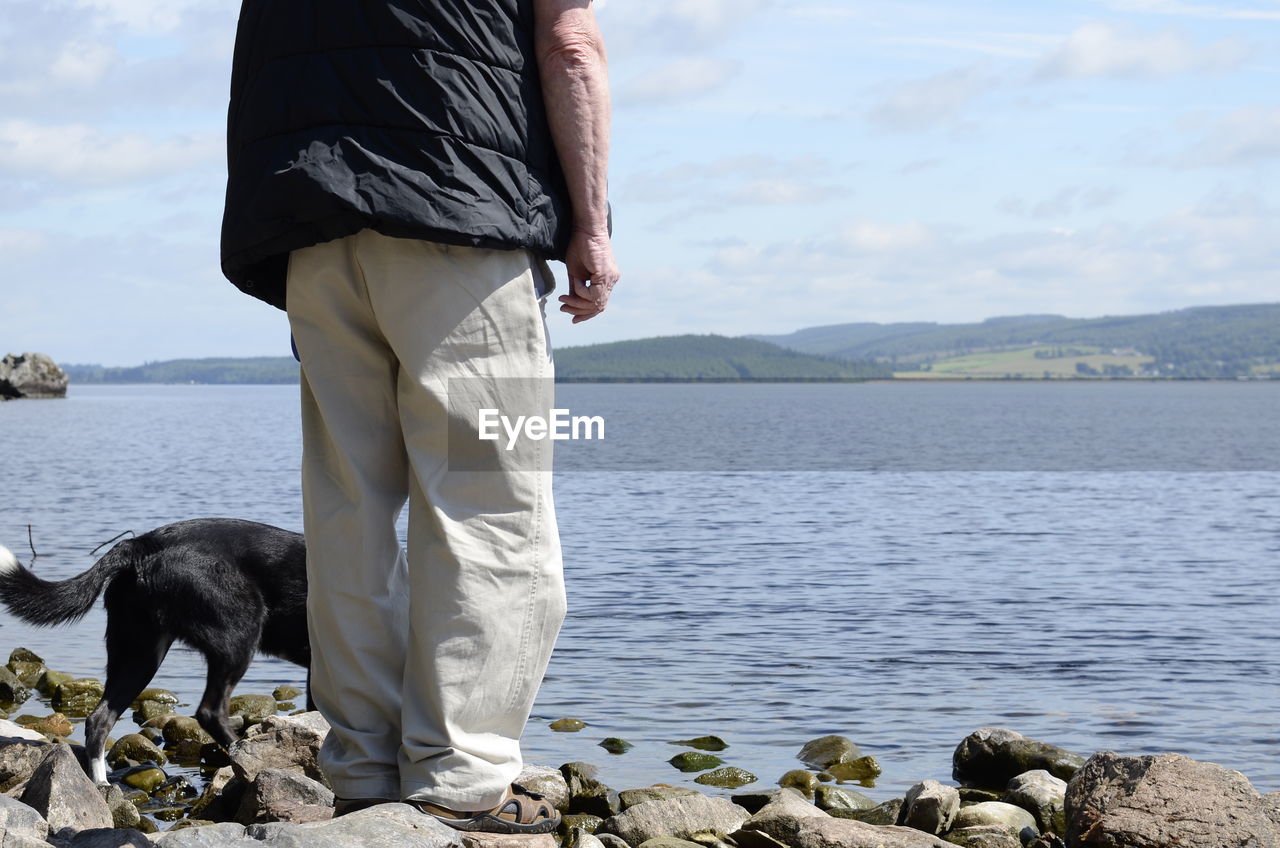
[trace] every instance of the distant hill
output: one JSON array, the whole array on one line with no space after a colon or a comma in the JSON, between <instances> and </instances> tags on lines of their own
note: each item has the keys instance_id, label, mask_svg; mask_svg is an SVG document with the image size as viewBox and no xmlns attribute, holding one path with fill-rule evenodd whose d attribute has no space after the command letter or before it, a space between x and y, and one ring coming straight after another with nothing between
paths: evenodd
<instances>
[{"instance_id":1,"label":"distant hill","mask_svg":"<svg viewBox=\"0 0 1280 848\"><path fill-rule=\"evenodd\" d=\"M1197 307L1154 314L1077 319L1056 315L1005 316L968 324L911 323L893 324L858 323L807 328L785 335L758 335L749 337L808 353L888 363L902 376L1082 376L1153 376L1187 378L1223 378L1280 373L1280 303L1231 306Z\"/></svg>"},{"instance_id":2,"label":"distant hill","mask_svg":"<svg viewBox=\"0 0 1280 848\"><path fill-rule=\"evenodd\" d=\"M212 384L278 384L297 383L299 379L298 364L292 357L255 357L251 358L224 358L182 359L147 363L137 367L105 367L98 365L62 365L72 383L189 383Z\"/></svg>"},{"instance_id":3,"label":"distant hill","mask_svg":"<svg viewBox=\"0 0 1280 848\"><path fill-rule=\"evenodd\" d=\"M889 366L800 353L758 340L711 335L682 335L555 349L557 379L564 382L602 381L776 381L780 380L835 381L891 377Z\"/></svg>"}]
</instances>

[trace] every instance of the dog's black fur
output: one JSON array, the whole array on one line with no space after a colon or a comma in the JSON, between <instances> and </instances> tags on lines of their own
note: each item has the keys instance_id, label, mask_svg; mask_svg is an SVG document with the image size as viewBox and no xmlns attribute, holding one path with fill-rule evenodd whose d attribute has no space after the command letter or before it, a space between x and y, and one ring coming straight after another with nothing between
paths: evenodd
<instances>
[{"instance_id":1,"label":"dog's black fur","mask_svg":"<svg viewBox=\"0 0 1280 848\"><path fill-rule=\"evenodd\" d=\"M306 555L302 534L250 521L220 518L191 520L167 525L116 545L89 570L63 581L47 582L19 564L6 549L0 551L0 601L16 616L34 625L49 626L76 621L87 613L105 587L107 665L104 697L86 720L86 753L94 780L105 781L104 745L109 730L154 676L175 639L203 653L208 666L207 685L195 716L200 724L219 744L229 748L236 738L228 722L229 696L258 651L310 668L310 651L306 617ZM307 707L313 708L308 674Z\"/></svg>"}]
</instances>

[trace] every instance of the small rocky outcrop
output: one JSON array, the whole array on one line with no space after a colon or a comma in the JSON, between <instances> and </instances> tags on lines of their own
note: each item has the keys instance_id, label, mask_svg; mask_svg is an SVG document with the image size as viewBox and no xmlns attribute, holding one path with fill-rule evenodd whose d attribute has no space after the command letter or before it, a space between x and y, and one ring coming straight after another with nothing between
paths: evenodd
<instances>
[{"instance_id":1,"label":"small rocky outcrop","mask_svg":"<svg viewBox=\"0 0 1280 848\"><path fill-rule=\"evenodd\" d=\"M328 820L333 816L334 793L322 784L296 772L279 769L262 769L246 788L235 821L247 825L262 822L310 822Z\"/></svg>"},{"instance_id":2,"label":"small rocky outcrop","mask_svg":"<svg viewBox=\"0 0 1280 848\"><path fill-rule=\"evenodd\" d=\"M269 716L258 725L255 734L234 744L230 752L231 764L236 776L248 784L264 769L275 768L298 772L327 786L327 780L318 764L318 752L328 731L328 725L317 711L293 716Z\"/></svg>"},{"instance_id":3,"label":"small rocky outcrop","mask_svg":"<svg viewBox=\"0 0 1280 848\"><path fill-rule=\"evenodd\" d=\"M982 728L969 735L959 744L953 755L953 778L964 785L982 787L1003 791L1011 779L1025 772L1040 769L1066 781L1086 762L1083 757L1060 747L1028 738L1017 732L1003 728Z\"/></svg>"},{"instance_id":4,"label":"small rocky outcrop","mask_svg":"<svg viewBox=\"0 0 1280 848\"><path fill-rule=\"evenodd\" d=\"M1177 754L1125 757L1109 751L1094 754L1066 786L1066 843L1074 848L1103 845L1109 848L1165 848L1176 845L1211 845L1215 848L1264 848L1280 844L1280 833L1266 803L1244 775L1211 763L1199 762Z\"/></svg>"},{"instance_id":5,"label":"small rocky outcrop","mask_svg":"<svg viewBox=\"0 0 1280 848\"><path fill-rule=\"evenodd\" d=\"M46 354L29 352L21 354L9 354L0 361L0 399L37 398L64 398L69 381L65 372Z\"/></svg>"}]
</instances>

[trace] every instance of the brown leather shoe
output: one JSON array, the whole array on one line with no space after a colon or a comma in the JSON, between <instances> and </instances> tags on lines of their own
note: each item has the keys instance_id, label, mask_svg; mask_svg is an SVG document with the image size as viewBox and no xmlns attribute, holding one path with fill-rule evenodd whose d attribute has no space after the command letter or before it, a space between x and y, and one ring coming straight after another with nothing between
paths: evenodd
<instances>
[{"instance_id":1,"label":"brown leather shoe","mask_svg":"<svg viewBox=\"0 0 1280 848\"><path fill-rule=\"evenodd\" d=\"M478 811L458 811L420 800L404 801L422 812L459 831L511 834L540 834L554 831L562 819L543 795L532 792L517 784L511 784L503 800L493 809Z\"/></svg>"}]
</instances>

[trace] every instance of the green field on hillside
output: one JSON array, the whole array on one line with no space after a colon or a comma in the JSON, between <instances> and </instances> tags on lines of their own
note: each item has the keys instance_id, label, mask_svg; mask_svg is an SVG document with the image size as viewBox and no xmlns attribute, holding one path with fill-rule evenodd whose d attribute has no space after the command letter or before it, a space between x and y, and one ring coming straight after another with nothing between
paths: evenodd
<instances>
[{"instance_id":1,"label":"green field on hillside","mask_svg":"<svg viewBox=\"0 0 1280 848\"><path fill-rule=\"evenodd\" d=\"M932 362L928 370L894 372L897 378L914 379L981 378L1055 379L1127 375L1108 372L1112 369L1129 369L1133 376L1148 375L1155 358L1131 353L1118 354L1098 347L1073 346L1065 352L1061 347L1041 345L1027 348L979 353L945 358ZM1080 363L1090 370L1081 370Z\"/></svg>"}]
</instances>

